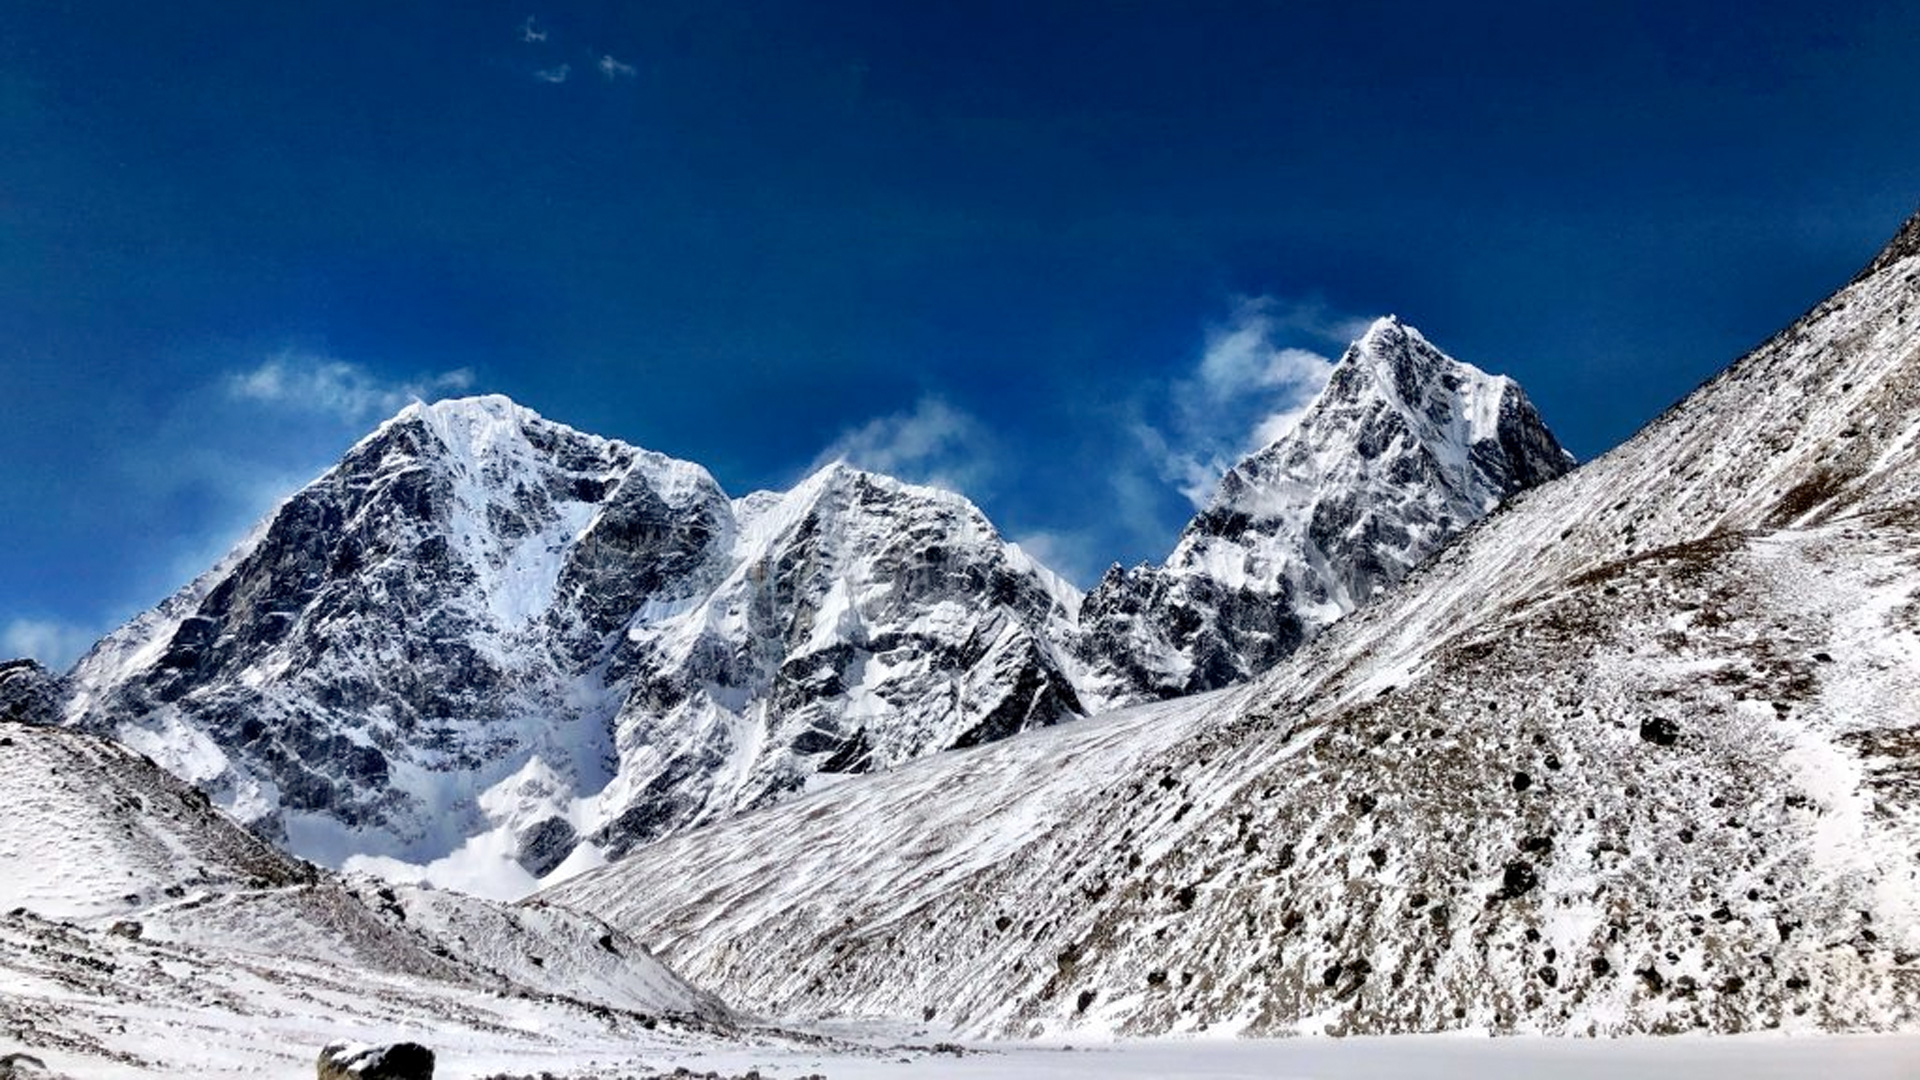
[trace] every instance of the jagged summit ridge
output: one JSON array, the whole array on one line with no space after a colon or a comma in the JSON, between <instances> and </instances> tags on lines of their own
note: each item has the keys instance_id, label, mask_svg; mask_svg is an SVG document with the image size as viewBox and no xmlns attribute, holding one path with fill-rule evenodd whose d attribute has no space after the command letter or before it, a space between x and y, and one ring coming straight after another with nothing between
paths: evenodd
<instances>
[{"instance_id":1,"label":"jagged summit ridge","mask_svg":"<svg viewBox=\"0 0 1920 1080\"><path fill-rule=\"evenodd\" d=\"M619 721L620 746L635 766L623 769L616 788L633 788L606 844L611 848L767 803L841 775L891 767L931 751L992 740L1083 712L1060 652L1079 597L999 536L979 510L961 497L832 463L777 500L760 504L740 529L728 575L687 609L634 621L612 672L645 672ZM712 788L686 787L682 776L722 761ZM761 748L750 761L737 751L748 740Z\"/></svg>"},{"instance_id":2,"label":"jagged summit ridge","mask_svg":"<svg viewBox=\"0 0 1920 1080\"><path fill-rule=\"evenodd\" d=\"M730 499L702 467L553 423L499 395L410 405L354 446L336 466L289 499L219 566L97 645L75 670L65 712L72 723L113 733L209 791L227 809L306 856L336 865L359 858L389 872L452 857L441 873L476 888L519 893L572 858L587 865L637 841L787 796L823 776L843 774L1077 715L1083 711L1059 657L1079 595L1007 543L966 499L832 464L790 491Z\"/></svg>"},{"instance_id":3,"label":"jagged summit ridge","mask_svg":"<svg viewBox=\"0 0 1920 1080\"><path fill-rule=\"evenodd\" d=\"M1209 504L1186 528L1163 565L1110 570L1084 602L1080 654L1102 699L1117 704L1223 687L1263 670L1402 577L1427 556L1513 494L1559 476L1574 465L1516 383L1450 358L1393 315L1376 320L1344 353L1321 392L1287 433L1227 471Z\"/></svg>"}]
</instances>

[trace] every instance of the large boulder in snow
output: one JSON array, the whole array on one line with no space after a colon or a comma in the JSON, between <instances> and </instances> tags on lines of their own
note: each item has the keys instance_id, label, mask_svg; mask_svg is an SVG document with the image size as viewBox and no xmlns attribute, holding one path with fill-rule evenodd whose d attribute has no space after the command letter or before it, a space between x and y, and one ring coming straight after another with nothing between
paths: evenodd
<instances>
[{"instance_id":1,"label":"large boulder in snow","mask_svg":"<svg viewBox=\"0 0 1920 1080\"><path fill-rule=\"evenodd\" d=\"M317 1080L432 1080L435 1058L431 1050L416 1043L404 1042L378 1046L343 1041L328 1044L321 1052L317 1064Z\"/></svg>"}]
</instances>

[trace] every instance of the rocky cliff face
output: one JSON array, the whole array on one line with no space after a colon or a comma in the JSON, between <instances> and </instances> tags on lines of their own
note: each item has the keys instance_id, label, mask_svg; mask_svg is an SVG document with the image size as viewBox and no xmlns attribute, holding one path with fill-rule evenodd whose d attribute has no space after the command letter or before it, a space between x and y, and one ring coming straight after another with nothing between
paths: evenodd
<instances>
[{"instance_id":1,"label":"rocky cliff face","mask_svg":"<svg viewBox=\"0 0 1920 1080\"><path fill-rule=\"evenodd\" d=\"M1920 441L1920 254L1896 243L1865 274L1604 457L1515 501L1253 683L945 757L650 847L551 894L656 943L681 971L713 982L744 1006L794 1016L931 1011L969 1033L1522 1031L1577 1034L1775 1029L1914 1030L1920 1017Z\"/></svg>"},{"instance_id":2,"label":"rocky cliff face","mask_svg":"<svg viewBox=\"0 0 1920 1080\"><path fill-rule=\"evenodd\" d=\"M59 722L65 689L64 682L32 660L0 661L0 721L41 724Z\"/></svg>"},{"instance_id":3,"label":"rocky cliff face","mask_svg":"<svg viewBox=\"0 0 1920 1080\"><path fill-rule=\"evenodd\" d=\"M348 850L404 855L446 850L484 823L446 789L491 784L531 754L542 753L574 782L591 783L607 769L604 728L618 700L582 691L632 609L649 600L668 602L721 574L731 520L728 501L702 469L552 425L498 397L409 408L352 449L340 464L283 504L241 548L166 603L104 640L76 667L70 715L84 725L109 730L212 792L221 805L306 854L336 863Z\"/></svg>"},{"instance_id":4,"label":"rocky cliff face","mask_svg":"<svg viewBox=\"0 0 1920 1080\"><path fill-rule=\"evenodd\" d=\"M846 773L1076 715L1079 704L1054 655L1078 597L1006 544L964 499L834 466L787 495L760 494L733 503L700 467L568 429L496 396L410 407L353 448L339 465L288 500L237 550L185 590L100 643L75 669L67 712L75 723L113 733L210 791L222 806L303 854L333 864L368 855L420 864L465 850L474 874L509 857L519 866L492 887L522 891L592 838L585 858L801 789L816 774Z\"/></svg>"},{"instance_id":5,"label":"rocky cliff face","mask_svg":"<svg viewBox=\"0 0 1920 1080\"><path fill-rule=\"evenodd\" d=\"M1563 474L1574 466L1516 383L1448 358L1413 329L1390 317L1376 321L1342 356L1323 391L1286 435L1229 470L1209 506L1188 525L1164 565L1110 570L1084 602L1079 652L1090 669L1089 694L1109 703L1151 700L1224 687L1271 667L1333 622L1395 584L1441 546L1514 494Z\"/></svg>"},{"instance_id":6,"label":"rocky cliff face","mask_svg":"<svg viewBox=\"0 0 1920 1080\"><path fill-rule=\"evenodd\" d=\"M727 576L688 607L643 614L633 622L608 675L632 685L616 726L622 768L613 801L625 807L599 834L610 849L772 801L836 777L892 767L929 752L987 742L1081 713L1078 697L1055 649L1069 635L1078 595L1004 542L977 509L962 498L833 464L787 494L753 496L739 505L739 531Z\"/></svg>"}]
</instances>

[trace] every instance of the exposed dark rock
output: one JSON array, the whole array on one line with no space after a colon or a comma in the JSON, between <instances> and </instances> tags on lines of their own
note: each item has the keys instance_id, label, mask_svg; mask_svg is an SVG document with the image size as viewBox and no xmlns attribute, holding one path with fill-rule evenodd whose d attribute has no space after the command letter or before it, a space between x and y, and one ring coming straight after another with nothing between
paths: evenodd
<instances>
[{"instance_id":1,"label":"exposed dark rock","mask_svg":"<svg viewBox=\"0 0 1920 1080\"><path fill-rule=\"evenodd\" d=\"M1680 732L1678 724L1673 720L1662 717L1652 717L1642 721L1639 728L1639 734L1641 739L1659 746L1671 746L1677 743Z\"/></svg>"},{"instance_id":2,"label":"exposed dark rock","mask_svg":"<svg viewBox=\"0 0 1920 1080\"><path fill-rule=\"evenodd\" d=\"M33 1080L37 1078L49 1076L46 1064L39 1058L29 1054L16 1052L0 1055L0 1080Z\"/></svg>"},{"instance_id":3,"label":"exposed dark rock","mask_svg":"<svg viewBox=\"0 0 1920 1080\"><path fill-rule=\"evenodd\" d=\"M324 1048L318 1058L316 1074L317 1080L432 1080L435 1066L435 1055L431 1050L417 1043L404 1042L375 1046L345 1042L334 1042Z\"/></svg>"},{"instance_id":4,"label":"exposed dark rock","mask_svg":"<svg viewBox=\"0 0 1920 1080\"><path fill-rule=\"evenodd\" d=\"M1501 887L1496 896L1501 899L1512 899L1521 896L1538 886L1538 876L1533 866L1525 860L1517 860L1507 864L1503 870Z\"/></svg>"},{"instance_id":5,"label":"exposed dark rock","mask_svg":"<svg viewBox=\"0 0 1920 1080\"><path fill-rule=\"evenodd\" d=\"M57 723L60 719L61 701L66 689L62 680L31 659L0 661L0 722L47 724Z\"/></svg>"},{"instance_id":6,"label":"exposed dark rock","mask_svg":"<svg viewBox=\"0 0 1920 1080\"><path fill-rule=\"evenodd\" d=\"M540 821L521 835L515 859L530 874L537 878L544 877L562 863L575 848L578 838L575 827L565 818L553 816Z\"/></svg>"}]
</instances>

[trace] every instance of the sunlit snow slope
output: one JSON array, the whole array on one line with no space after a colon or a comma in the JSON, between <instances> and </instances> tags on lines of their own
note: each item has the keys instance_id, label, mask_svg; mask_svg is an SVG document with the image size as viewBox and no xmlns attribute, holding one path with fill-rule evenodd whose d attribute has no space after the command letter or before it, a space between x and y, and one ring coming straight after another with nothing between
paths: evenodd
<instances>
[{"instance_id":1,"label":"sunlit snow slope","mask_svg":"<svg viewBox=\"0 0 1920 1080\"><path fill-rule=\"evenodd\" d=\"M745 1005L795 1015L932 1013L969 1031L1428 1031L1460 1028L1560 1032L1909 1028L1920 1018L1920 216L1856 280L1600 460L1514 500L1403 581L1248 687L1107 717L927 763L659 844L549 894L652 942L671 963Z\"/></svg>"},{"instance_id":2,"label":"sunlit snow slope","mask_svg":"<svg viewBox=\"0 0 1920 1080\"><path fill-rule=\"evenodd\" d=\"M736 1037L732 1012L682 980L624 934L592 918L542 904L509 907L461 895L338 877L283 855L212 808L206 796L131 751L93 735L52 727L0 721L0 784L9 794L0 839L0 1023L8 1034L7 1051L29 1053L68 1075L261 1075L310 1066L318 1047L339 1037L385 1041L408 1034L461 1059L533 1062L593 1046L611 1059L645 1050L729 1045Z\"/></svg>"}]
</instances>

